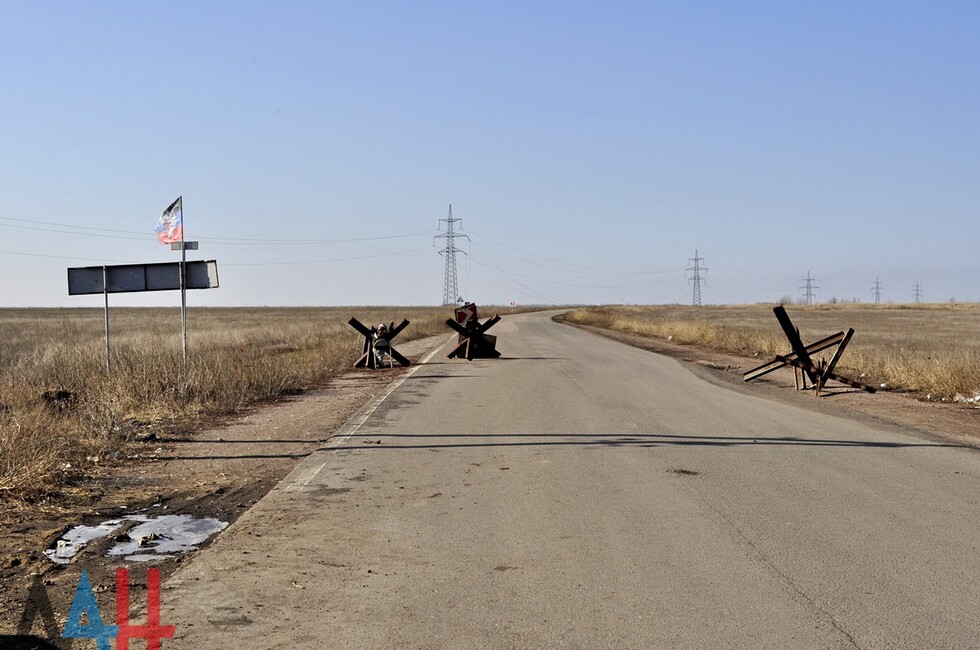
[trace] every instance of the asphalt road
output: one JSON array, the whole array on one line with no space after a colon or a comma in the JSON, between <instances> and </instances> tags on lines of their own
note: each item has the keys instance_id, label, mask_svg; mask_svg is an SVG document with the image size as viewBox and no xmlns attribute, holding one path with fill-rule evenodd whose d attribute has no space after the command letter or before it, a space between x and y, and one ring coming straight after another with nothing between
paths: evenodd
<instances>
[{"instance_id":1,"label":"asphalt road","mask_svg":"<svg viewBox=\"0 0 980 650\"><path fill-rule=\"evenodd\" d=\"M869 421L851 420L725 388L699 378L681 363L532 315L507 316L493 331L506 358L470 362L445 360L446 347L358 416L324 449L305 459L285 481L168 581L163 594L164 622L177 624L177 639L164 647L205 648L729 648L961 648L980 647L980 451Z\"/></svg>"}]
</instances>

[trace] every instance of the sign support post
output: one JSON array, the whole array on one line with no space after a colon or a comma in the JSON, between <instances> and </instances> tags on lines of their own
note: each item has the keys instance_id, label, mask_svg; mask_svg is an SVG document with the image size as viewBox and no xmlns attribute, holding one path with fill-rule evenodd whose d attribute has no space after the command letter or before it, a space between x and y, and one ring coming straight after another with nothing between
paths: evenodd
<instances>
[{"instance_id":1,"label":"sign support post","mask_svg":"<svg viewBox=\"0 0 980 650\"><path fill-rule=\"evenodd\" d=\"M181 250L181 261L179 267L179 277L181 296L182 353L183 363L183 367L186 372L187 365L187 328L186 305L186 292L187 288L186 273L186 250L198 250L198 242L194 241L171 242L171 250Z\"/></svg>"},{"instance_id":2,"label":"sign support post","mask_svg":"<svg viewBox=\"0 0 980 650\"><path fill-rule=\"evenodd\" d=\"M102 266L103 276L104 311L105 346L106 358L106 369L107 377L111 379L110 341L109 315L108 300L108 284L107 277L108 275L107 266Z\"/></svg>"}]
</instances>

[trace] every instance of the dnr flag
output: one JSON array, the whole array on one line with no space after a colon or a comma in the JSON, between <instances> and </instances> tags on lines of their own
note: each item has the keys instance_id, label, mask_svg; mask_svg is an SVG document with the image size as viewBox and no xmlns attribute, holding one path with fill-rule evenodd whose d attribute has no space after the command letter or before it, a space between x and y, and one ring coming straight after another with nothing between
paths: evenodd
<instances>
[{"instance_id":1,"label":"dnr flag","mask_svg":"<svg viewBox=\"0 0 980 650\"><path fill-rule=\"evenodd\" d=\"M161 215L155 228L158 239L161 244L169 244L175 242L179 242L183 240L182 224L182 197L178 197Z\"/></svg>"}]
</instances>

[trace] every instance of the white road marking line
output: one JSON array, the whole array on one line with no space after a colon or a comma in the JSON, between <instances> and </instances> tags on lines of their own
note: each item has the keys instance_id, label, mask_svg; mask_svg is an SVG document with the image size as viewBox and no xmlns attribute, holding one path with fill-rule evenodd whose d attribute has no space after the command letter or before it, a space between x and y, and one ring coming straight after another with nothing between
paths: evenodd
<instances>
[{"instance_id":1,"label":"white road marking line","mask_svg":"<svg viewBox=\"0 0 980 650\"><path fill-rule=\"evenodd\" d=\"M391 383L384 393L371 402L368 407L357 414L340 428L321 449L326 448L336 448L345 444L359 429L392 393L417 371L432 359L432 357L445 347L446 342L431 351L409 370Z\"/></svg>"},{"instance_id":2,"label":"white road marking line","mask_svg":"<svg viewBox=\"0 0 980 650\"><path fill-rule=\"evenodd\" d=\"M392 382L384 392L340 427L327 443L320 447L317 451L333 449L333 455L348 441L392 393L420 368L430 361L435 355L444 348L449 340L431 351L415 365L397 379ZM289 492L300 491L310 483L326 465L325 461L317 467L303 472L294 480L284 487L283 491ZM456 335L452 334L450 340Z\"/></svg>"},{"instance_id":3,"label":"white road marking line","mask_svg":"<svg viewBox=\"0 0 980 650\"><path fill-rule=\"evenodd\" d=\"M324 467L326 463L322 463L312 471L308 470L296 478L297 479L283 489L284 491L289 492L300 490L308 485Z\"/></svg>"}]
</instances>

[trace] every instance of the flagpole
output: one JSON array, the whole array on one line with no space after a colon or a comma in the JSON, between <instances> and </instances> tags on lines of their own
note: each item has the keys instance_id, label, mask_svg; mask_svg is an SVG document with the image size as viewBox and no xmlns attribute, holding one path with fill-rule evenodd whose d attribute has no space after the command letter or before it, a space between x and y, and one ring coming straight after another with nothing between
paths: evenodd
<instances>
[{"instance_id":1,"label":"flagpole","mask_svg":"<svg viewBox=\"0 0 980 650\"><path fill-rule=\"evenodd\" d=\"M183 228L184 218L182 199L181 196L181 222L182 226L181 247L180 283L181 297L182 346L183 367L185 374L187 367L187 331L186 308L186 239Z\"/></svg>"},{"instance_id":2,"label":"flagpole","mask_svg":"<svg viewBox=\"0 0 980 650\"><path fill-rule=\"evenodd\" d=\"M184 236L183 223L183 207L182 196L179 196L164 212L160 219L156 230L162 243L169 243L172 250L181 249L181 260L179 264L179 285L181 296L180 314L181 318L182 366L184 372L186 373L188 363L186 290L189 283L187 275L186 254L187 249L198 250L198 242L188 242ZM180 241L173 239L178 226L180 230ZM175 222L179 218L179 227Z\"/></svg>"},{"instance_id":3,"label":"flagpole","mask_svg":"<svg viewBox=\"0 0 980 650\"><path fill-rule=\"evenodd\" d=\"M187 363L187 331L186 308L186 249L182 244L181 249L182 254L180 270L181 306L182 336L182 342L183 364L186 373Z\"/></svg>"}]
</instances>

